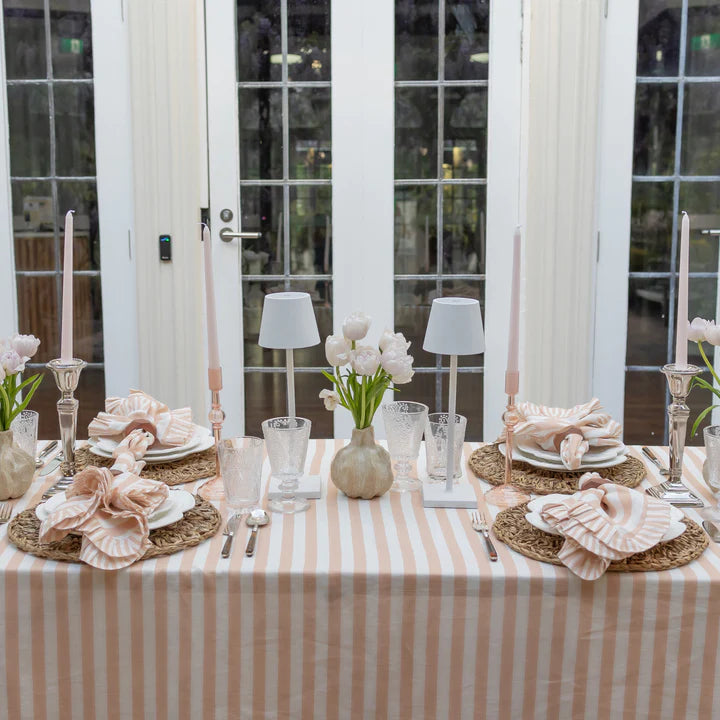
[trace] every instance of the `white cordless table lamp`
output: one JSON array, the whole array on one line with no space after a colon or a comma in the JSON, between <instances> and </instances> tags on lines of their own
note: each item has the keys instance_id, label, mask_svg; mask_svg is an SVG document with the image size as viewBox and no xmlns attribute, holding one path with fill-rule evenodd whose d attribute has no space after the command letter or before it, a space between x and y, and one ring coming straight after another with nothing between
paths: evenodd
<instances>
[{"instance_id":1,"label":"white cordless table lamp","mask_svg":"<svg viewBox=\"0 0 720 720\"><path fill-rule=\"evenodd\" d=\"M432 305L423 346L425 351L437 354L450 355L449 396L446 477L446 486L423 484L423 506L430 507L474 508L478 505L473 487L467 483L454 484L454 446L457 378L457 356L484 353L485 343L481 312L478 300L460 297L444 297L435 299Z\"/></svg>"},{"instance_id":2,"label":"white cordless table lamp","mask_svg":"<svg viewBox=\"0 0 720 720\"><path fill-rule=\"evenodd\" d=\"M288 417L296 417L295 402L294 367L293 349L313 346L320 343L319 333L310 295L302 292L281 292L265 295L258 343L261 347L271 349L286 349Z\"/></svg>"}]
</instances>

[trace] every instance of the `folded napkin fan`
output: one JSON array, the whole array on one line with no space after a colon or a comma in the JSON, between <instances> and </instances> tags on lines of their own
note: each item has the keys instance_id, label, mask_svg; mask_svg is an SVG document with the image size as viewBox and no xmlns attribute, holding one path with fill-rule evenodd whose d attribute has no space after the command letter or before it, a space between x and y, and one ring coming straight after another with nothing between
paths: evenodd
<instances>
[{"instance_id":1,"label":"folded napkin fan","mask_svg":"<svg viewBox=\"0 0 720 720\"><path fill-rule=\"evenodd\" d=\"M659 542L670 527L671 517L671 506L644 493L609 482L596 473L585 473L579 480L579 491L557 502L549 502L543 505L540 511L541 518L564 536L565 540L557 558L574 573L585 580L595 580L605 572L611 561L623 559L633 554L647 550Z\"/></svg>"},{"instance_id":2,"label":"folded napkin fan","mask_svg":"<svg viewBox=\"0 0 720 720\"><path fill-rule=\"evenodd\" d=\"M167 405L156 400L142 391L132 390L127 398L111 397L105 400L105 412L100 412L91 422L88 428L89 437L102 437L120 439L126 436L136 429L145 430L153 436L153 444L175 447L183 445L193 437L195 430L191 415L191 409L187 407L170 411Z\"/></svg>"},{"instance_id":3,"label":"folded napkin fan","mask_svg":"<svg viewBox=\"0 0 720 720\"><path fill-rule=\"evenodd\" d=\"M547 451L558 452L565 467L570 470L579 469L584 455L592 447L622 446L622 426L611 418L609 414L600 412L602 403L595 398L588 402L569 409L548 407L528 402L519 403L517 408L520 419L515 428L514 434L516 439L528 441ZM505 439L503 430L500 440Z\"/></svg>"}]
</instances>

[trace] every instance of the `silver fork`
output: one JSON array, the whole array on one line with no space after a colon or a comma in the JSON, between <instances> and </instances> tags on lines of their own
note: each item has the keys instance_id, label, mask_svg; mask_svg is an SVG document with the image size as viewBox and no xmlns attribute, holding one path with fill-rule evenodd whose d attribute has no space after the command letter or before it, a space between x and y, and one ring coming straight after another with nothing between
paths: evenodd
<instances>
[{"instance_id":1,"label":"silver fork","mask_svg":"<svg viewBox=\"0 0 720 720\"><path fill-rule=\"evenodd\" d=\"M4 524L8 522L11 518L12 514L12 505L9 503L0 504L0 524Z\"/></svg>"},{"instance_id":2,"label":"silver fork","mask_svg":"<svg viewBox=\"0 0 720 720\"><path fill-rule=\"evenodd\" d=\"M471 514L472 527L475 531L481 533L484 537L490 560L494 562L498 560L498 556L492 541L490 540L488 526L484 514L474 510Z\"/></svg>"}]
</instances>

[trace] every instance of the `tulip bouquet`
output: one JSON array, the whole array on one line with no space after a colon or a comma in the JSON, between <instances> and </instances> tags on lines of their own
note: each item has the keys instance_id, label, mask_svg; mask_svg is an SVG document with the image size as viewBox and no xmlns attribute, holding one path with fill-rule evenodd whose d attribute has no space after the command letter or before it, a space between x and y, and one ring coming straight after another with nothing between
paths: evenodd
<instances>
[{"instance_id":1,"label":"tulip bouquet","mask_svg":"<svg viewBox=\"0 0 720 720\"><path fill-rule=\"evenodd\" d=\"M25 364L37 351L40 341L32 335L23 335L15 334L11 338L0 341L0 431L8 430L14 418L27 407L42 379L42 374L36 374L25 380L18 378L25 369ZM18 402L18 395L24 390L26 391L23 398Z\"/></svg>"},{"instance_id":2,"label":"tulip bouquet","mask_svg":"<svg viewBox=\"0 0 720 720\"><path fill-rule=\"evenodd\" d=\"M720 378L709 359L703 346L703 342L707 342L711 345L716 346L720 345L720 325L716 325L714 320L706 320L696 317L688 326L688 340L696 342L700 353L715 382L720 386ZM720 398L720 390L711 383L697 375L693 380L691 387L699 386L713 393L716 397ZM692 428L692 435L695 435L700 424L707 415L714 409L720 407L717 403L704 409L697 417Z\"/></svg>"},{"instance_id":3,"label":"tulip bouquet","mask_svg":"<svg viewBox=\"0 0 720 720\"><path fill-rule=\"evenodd\" d=\"M412 368L413 358L407 352L410 344L401 333L394 333L386 328L379 341L379 347L357 344L366 337L371 321L367 315L358 312L346 317L342 327L342 335L331 335L327 337L325 346L327 360L333 368L333 373L322 370L323 374L333 383L335 390L323 389L319 395L328 410L334 410L338 405L350 410L357 429L368 428L389 386L409 383L414 373ZM346 366L350 367L344 374L340 369Z\"/></svg>"}]
</instances>

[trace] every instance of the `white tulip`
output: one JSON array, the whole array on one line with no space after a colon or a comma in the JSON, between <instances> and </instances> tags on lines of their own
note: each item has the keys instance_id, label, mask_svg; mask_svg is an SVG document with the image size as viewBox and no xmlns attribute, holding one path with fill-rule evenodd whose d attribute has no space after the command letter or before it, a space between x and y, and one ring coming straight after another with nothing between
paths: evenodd
<instances>
[{"instance_id":1,"label":"white tulip","mask_svg":"<svg viewBox=\"0 0 720 720\"><path fill-rule=\"evenodd\" d=\"M319 396L324 402L325 409L331 411L335 410L338 405L340 401L339 395L335 391L327 389L323 389L319 394Z\"/></svg>"},{"instance_id":2,"label":"white tulip","mask_svg":"<svg viewBox=\"0 0 720 720\"><path fill-rule=\"evenodd\" d=\"M720 325L716 325L714 321L710 321L707 326L704 333L706 341L711 344L715 346L720 345Z\"/></svg>"},{"instance_id":3,"label":"white tulip","mask_svg":"<svg viewBox=\"0 0 720 720\"><path fill-rule=\"evenodd\" d=\"M350 361L353 369L358 375L370 376L374 375L380 365L381 357L379 351L370 346L358 346L350 352Z\"/></svg>"},{"instance_id":4,"label":"white tulip","mask_svg":"<svg viewBox=\"0 0 720 720\"><path fill-rule=\"evenodd\" d=\"M326 355L329 364L334 367L346 365L350 360L350 345L342 335L331 335L327 337L325 345Z\"/></svg>"},{"instance_id":5,"label":"white tulip","mask_svg":"<svg viewBox=\"0 0 720 720\"><path fill-rule=\"evenodd\" d=\"M371 322L371 318L364 313L360 312L355 312L346 317L343 323L342 329L344 337L349 341L357 341L361 340L367 335Z\"/></svg>"},{"instance_id":6,"label":"white tulip","mask_svg":"<svg viewBox=\"0 0 720 720\"><path fill-rule=\"evenodd\" d=\"M6 375L4 368L0 364L0 382L1 382L5 379Z\"/></svg>"},{"instance_id":7,"label":"white tulip","mask_svg":"<svg viewBox=\"0 0 720 720\"><path fill-rule=\"evenodd\" d=\"M33 335L27 335L15 334L10 340L10 348L16 352L20 356L29 359L34 356L37 351L41 341Z\"/></svg>"},{"instance_id":8,"label":"white tulip","mask_svg":"<svg viewBox=\"0 0 720 720\"><path fill-rule=\"evenodd\" d=\"M381 361L383 369L391 376L394 384L405 384L409 382L414 374L412 367L413 357L407 354L401 346L391 346L381 355Z\"/></svg>"},{"instance_id":9,"label":"white tulip","mask_svg":"<svg viewBox=\"0 0 720 720\"><path fill-rule=\"evenodd\" d=\"M705 340L705 332L709 324L709 321L696 317L688 325L688 334L687 336L689 341L697 342L701 342ZM714 321L711 321L714 325Z\"/></svg>"},{"instance_id":10,"label":"white tulip","mask_svg":"<svg viewBox=\"0 0 720 720\"><path fill-rule=\"evenodd\" d=\"M407 341L402 333L394 333L390 330L386 328L380 338L379 343L380 350L384 353L392 347L400 347L405 351L409 348L411 343Z\"/></svg>"},{"instance_id":11,"label":"white tulip","mask_svg":"<svg viewBox=\"0 0 720 720\"><path fill-rule=\"evenodd\" d=\"M18 353L13 350L7 350L0 355L0 364L7 375L11 375L25 371L25 358L21 357Z\"/></svg>"}]
</instances>

